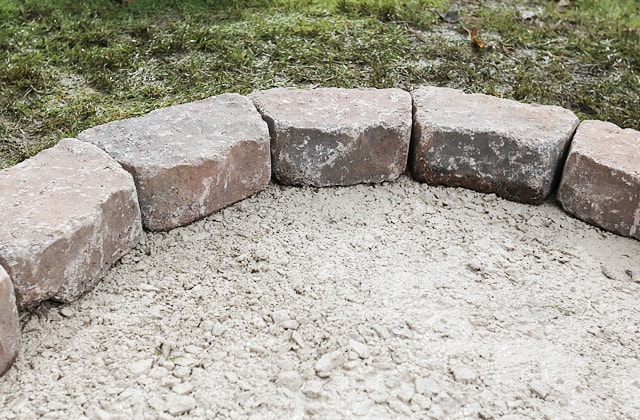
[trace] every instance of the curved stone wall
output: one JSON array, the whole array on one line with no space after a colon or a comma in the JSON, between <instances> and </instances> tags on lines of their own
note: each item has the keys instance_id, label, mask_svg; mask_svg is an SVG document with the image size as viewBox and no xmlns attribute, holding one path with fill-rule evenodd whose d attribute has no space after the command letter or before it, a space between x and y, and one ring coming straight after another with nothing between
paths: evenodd
<instances>
[{"instance_id":1,"label":"curved stone wall","mask_svg":"<svg viewBox=\"0 0 640 420\"><path fill-rule=\"evenodd\" d=\"M564 209L578 218L618 234L640 239L640 132L597 121L582 122L569 110L553 106L530 105L483 95L470 95L448 88L425 87L409 93L398 89L273 89L248 95L226 94L187 104L156 110L146 115L91 128L11 168L0 171L0 206L3 222L0 226L0 374L8 371L18 352L18 309L26 309L48 298L68 303L92 288L119 258L138 244L143 228L162 231L189 224L264 189L272 179L286 185L336 186L391 181L407 171L418 182L468 188L497 195L510 200L537 205L550 197L559 184L558 200Z\"/></svg>"}]
</instances>

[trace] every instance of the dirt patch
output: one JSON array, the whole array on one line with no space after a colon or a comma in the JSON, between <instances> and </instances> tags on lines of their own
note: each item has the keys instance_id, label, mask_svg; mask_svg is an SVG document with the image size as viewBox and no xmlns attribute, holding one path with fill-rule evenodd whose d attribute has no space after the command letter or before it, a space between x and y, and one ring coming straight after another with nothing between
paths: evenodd
<instances>
[{"instance_id":1,"label":"dirt patch","mask_svg":"<svg viewBox=\"0 0 640 420\"><path fill-rule=\"evenodd\" d=\"M168 418L173 415L273 418L429 417L639 418L640 414L640 308L640 242L606 233L571 218L554 205L527 206L464 190L429 187L403 178L386 185L320 189L271 186L265 191L195 224L166 233L148 234L145 242L120 262L96 289L72 305L45 304L23 316L20 356L16 364L0 382L0 418L81 418Z\"/></svg>"}]
</instances>

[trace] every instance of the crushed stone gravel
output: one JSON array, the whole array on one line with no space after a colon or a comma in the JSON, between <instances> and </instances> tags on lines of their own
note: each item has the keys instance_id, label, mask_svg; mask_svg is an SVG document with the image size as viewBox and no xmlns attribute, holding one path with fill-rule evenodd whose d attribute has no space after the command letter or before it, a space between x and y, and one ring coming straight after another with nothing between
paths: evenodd
<instances>
[{"instance_id":1,"label":"crushed stone gravel","mask_svg":"<svg viewBox=\"0 0 640 420\"><path fill-rule=\"evenodd\" d=\"M20 357L0 383L0 419L61 418L214 418L397 418L640 418L640 242L610 234L571 218L551 203L532 207L465 190L425 186L403 177L398 182L345 188L292 188L275 186L194 224L164 233L147 233L145 242L121 260L95 290L69 305L46 302L23 315Z\"/></svg>"}]
</instances>

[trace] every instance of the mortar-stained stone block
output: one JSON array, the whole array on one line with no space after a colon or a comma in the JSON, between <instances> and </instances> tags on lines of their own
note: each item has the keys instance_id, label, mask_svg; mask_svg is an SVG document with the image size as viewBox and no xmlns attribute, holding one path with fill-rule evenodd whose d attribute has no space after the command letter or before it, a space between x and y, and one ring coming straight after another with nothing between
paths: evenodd
<instances>
[{"instance_id":1,"label":"mortar-stained stone block","mask_svg":"<svg viewBox=\"0 0 640 420\"><path fill-rule=\"evenodd\" d=\"M0 261L13 281L18 308L27 308L47 299L65 302L72 301L94 286L108 271L113 264L139 242L142 232L137 195L132 177L104 152L95 146L73 139L64 139L55 146L13 167L0 171L0 200L3 216L0 225Z\"/></svg>"},{"instance_id":2,"label":"mortar-stained stone block","mask_svg":"<svg viewBox=\"0 0 640 420\"><path fill-rule=\"evenodd\" d=\"M640 132L632 129L622 129L611 123L599 121L584 121L579 125L573 140L564 169L557 197L563 208L580 219L618 234L640 239Z\"/></svg>"},{"instance_id":3,"label":"mortar-stained stone block","mask_svg":"<svg viewBox=\"0 0 640 420\"><path fill-rule=\"evenodd\" d=\"M0 265L0 376L4 375L8 370L16 359L18 351L18 342L20 330L19 319L12 282L4 268Z\"/></svg>"},{"instance_id":4,"label":"mortar-stained stone block","mask_svg":"<svg viewBox=\"0 0 640 420\"><path fill-rule=\"evenodd\" d=\"M446 88L426 87L412 92L413 100L414 120L410 167L413 177L419 181L431 184L466 188L487 193L494 193L509 200L534 204L541 203L549 196L559 177L563 159L579 120L571 111L559 107L527 104L480 94L466 94L458 90Z\"/></svg>"},{"instance_id":5,"label":"mortar-stained stone block","mask_svg":"<svg viewBox=\"0 0 640 420\"><path fill-rule=\"evenodd\" d=\"M287 88L278 88L252 93L251 97L269 126L272 138L271 153L274 177L281 183L287 185L310 185L319 187L363 183L376 183L393 180L406 171L412 119L410 94L399 89L353 89L325 88L306 90Z\"/></svg>"},{"instance_id":6,"label":"mortar-stained stone block","mask_svg":"<svg viewBox=\"0 0 640 420\"><path fill-rule=\"evenodd\" d=\"M249 99L238 94L225 94L203 100L153 111L143 116L109 123L86 130L78 135L79 139L95 144L111 155L134 177L137 186L144 227L154 231L169 230L176 227L186 225L266 188L270 180L271 172L269 149L270 140L267 126Z\"/></svg>"}]
</instances>

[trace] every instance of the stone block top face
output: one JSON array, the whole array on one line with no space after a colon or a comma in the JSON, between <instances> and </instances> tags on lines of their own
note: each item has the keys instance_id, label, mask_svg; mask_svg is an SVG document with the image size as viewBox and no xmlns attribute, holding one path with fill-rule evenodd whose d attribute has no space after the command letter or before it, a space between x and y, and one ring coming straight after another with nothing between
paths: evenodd
<instances>
[{"instance_id":1,"label":"stone block top face","mask_svg":"<svg viewBox=\"0 0 640 420\"><path fill-rule=\"evenodd\" d=\"M640 180L640 132L632 129L623 129L612 123L592 120L587 120L582 122L578 128L569 152L590 159L605 167L625 173Z\"/></svg>"},{"instance_id":2,"label":"stone block top face","mask_svg":"<svg viewBox=\"0 0 640 420\"><path fill-rule=\"evenodd\" d=\"M2 266L0 266L0 377L10 368L16 357L18 352L18 342L20 330L18 310L16 304L12 282L9 276Z\"/></svg>"},{"instance_id":3,"label":"stone block top face","mask_svg":"<svg viewBox=\"0 0 640 420\"><path fill-rule=\"evenodd\" d=\"M130 168L165 168L193 164L198 161L221 160L229 147L238 141L251 140L269 141L268 128L251 102L246 97L233 93L229 93L189 103L156 110L142 116L112 122L91 128L80 133L77 138L98 145L124 166Z\"/></svg>"},{"instance_id":4,"label":"stone block top face","mask_svg":"<svg viewBox=\"0 0 640 420\"><path fill-rule=\"evenodd\" d=\"M132 184L132 177L102 150L90 144L73 139L63 139L55 147L45 150L15 166L0 171L0 202L2 202L3 223L0 223L0 259L4 256L4 249L11 244L25 246L47 243L55 233L81 224L96 212L96 202L105 202L113 193L112 184Z\"/></svg>"},{"instance_id":5,"label":"stone block top face","mask_svg":"<svg viewBox=\"0 0 640 420\"><path fill-rule=\"evenodd\" d=\"M548 143L551 148L575 131L579 121L573 112L559 106L528 104L481 94L467 94L457 89L434 87L423 87L412 92L415 118L440 131L461 131L469 133L488 133L515 138L519 141L537 145Z\"/></svg>"},{"instance_id":6,"label":"stone block top face","mask_svg":"<svg viewBox=\"0 0 640 420\"><path fill-rule=\"evenodd\" d=\"M96 146L73 139L63 139L55 146L13 167L0 171L0 197L2 220L0 224L0 262L7 270L13 281L19 308L28 307L50 298L65 301L73 300L99 279L118 258L139 242L142 230L136 192L132 177L114 160Z\"/></svg>"},{"instance_id":7,"label":"stone block top face","mask_svg":"<svg viewBox=\"0 0 640 420\"><path fill-rule=\"evenodd\" d=\"M426 87L412 92L414 116L413 142L410 163L413 176L421 182L468 188L482 192L493 192L504 198L515 201L534 204L541 203L550 195L559 175L561 166L572 136L579 122L578 118L570 111L560 107L529 104L478 94L467 94L458 90L446 88Z\"/></svg>"},{"instance_id":8,"label":"stone block top face","mask_svg":"<svg viewBox=\"0 0 640 420\"><path fill-rule=\"evenodd\" d=\"M308 89L286 88L276 88L270 90L255 92L250 95L257 107L264 117L275 122L276 129L296 128L303 129L316 129L328 132L349 132L354 130L359 133L363 128L373 126L393 127L411 125L411 97L409 93L399 89L375 89L371 88L359 89L327 88Z\"/></svg>"},{"instance_id":9,"label":"stone block top face","mask_svg":"<svg viewBox=\"0 0 640 420\"><path fill-rule=\"evenodd\" d=\"M410 93L398 89L353 89L325 88L311 89L277 88L250 94L251 98L269 126L272 138L271 152L274 175L282 184L324 186L382 182L395 179L406 170L412 121Z\"/></svg>"}]
</instances>

